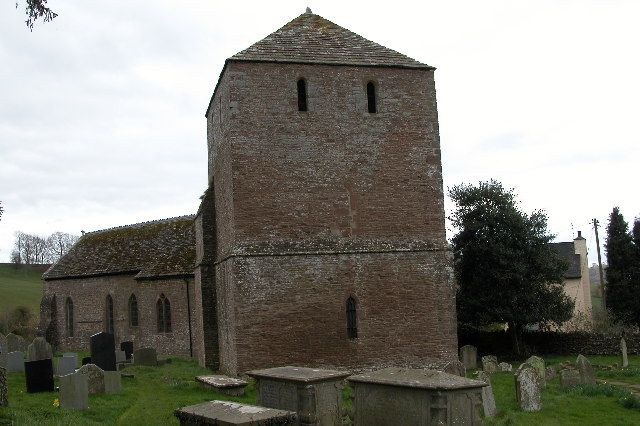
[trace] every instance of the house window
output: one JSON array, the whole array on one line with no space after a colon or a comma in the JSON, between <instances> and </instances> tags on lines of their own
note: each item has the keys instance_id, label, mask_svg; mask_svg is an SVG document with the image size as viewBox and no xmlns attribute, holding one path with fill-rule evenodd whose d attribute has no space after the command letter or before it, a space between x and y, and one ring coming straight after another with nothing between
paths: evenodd
<instances>
[{"instance_id":1,"label":"house window","mask_svg":"<svg viewBox=\"0 0 640 426\"><path fill-rule=\"evenodd\" d=\"M132 294L129 299L129 322L130 326L138 326L138 309L136 295Z\"/></svg>"},{"instance_id":2,"label":"house window","mask_svg":"<svg viewBox=\"0 0 640 426\"><path fill-rule=\"evenodd\" d=\"M111 295L107 295L106 301L105 318L105 331L109 333L114 334L114 315L113 300Z\"/></svg>"},{"instance_id":3,"label":"house window","mask_svg":"<svg viewBox=\"0 0 640 426\"><path fill-rule=\"evenodd\" d=\"M71 298L67 298L65 304L65 322L67 335L72 338L74 334L74 328L73 307L73 303Z\"/></svg>"},{"instance_id":4,"label":"house window","mask_svg":"<svg viewBox=\"0 0 640 426\"><path fill-rule=\"evenodd\" d=\"M303 79L299 79L297 83L298 103L298 111L305 112L307 111L307 98L306 81Z\"/></svg>"},{"instance_id":5,"label":"house window","mask_svg":"<svg viewBox=\"0 0 640 426\"><path fill-rule=\"evenodd\" d=\"M376 93L375 86L373 82L369 82L368 84L367 82L367 92L368 112L371 113L375 113L377 112L376 103Z\"/></svg>"},{"instance_id":6,"label":"house window","mask_svg":"<svg viewBox=\"0 0 640 426\"><path fill-rule=\"evenodd\" d=\"M349 338L353 339L357 338L357 326L356 307L356 303L354 297L348 297L346 304L347 326L347 333Z\"/></svg>"},{"instance_id":7,"label":"house window","mask_svg":"<svg viewBox=\"0 0 640 426\"><path fill-rule=\"evenodd\" d=\"M157 317L158 333L167 333L171 332L171 320L170 303L168 299L162 293L157 302Z\"/></svg>"}]
</instances>

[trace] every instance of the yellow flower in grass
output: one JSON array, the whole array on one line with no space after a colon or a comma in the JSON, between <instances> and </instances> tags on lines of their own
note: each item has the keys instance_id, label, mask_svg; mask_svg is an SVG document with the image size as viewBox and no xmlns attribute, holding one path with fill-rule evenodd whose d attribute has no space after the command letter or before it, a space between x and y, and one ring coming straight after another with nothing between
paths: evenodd
<instances>
[{"instance_id":1,"label":"yellow flower in grass","mask_svg":"<svg viewBox=\"0 0 640 426\"><path fill-rule=\"evenodd\" d=\"M53 400L53 404L51 404L55 407L59 407L59 399L57 398Z\"/></svg>"}]
</instances>

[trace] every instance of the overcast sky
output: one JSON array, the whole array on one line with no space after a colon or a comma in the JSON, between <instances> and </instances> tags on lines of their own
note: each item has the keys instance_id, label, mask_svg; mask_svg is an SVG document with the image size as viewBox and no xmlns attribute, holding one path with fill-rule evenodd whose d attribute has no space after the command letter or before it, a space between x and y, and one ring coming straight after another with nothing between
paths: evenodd
<instances>
[{"instance_id":1,"label":"overcast sky","mask_svg":"<svg viewBox=\"0 0 640 426\"><path fill-rule=\"evenodd\" d=\"M59 231L74 233L196 212L206 181L207 166L205 110L225 59L256 42L311 7L318 14L365 37L437 68L436 77L445 186L494 178L517 190L525 210L544 209L548 213L550 229L561 240L570 240L579 229L590 242L590 262L597 261L590 220L597 216L604 226L612 207L618 205L629 222L639 214L638 165L640 138L640 4L637 0L433 1L234 1L105 1L49 0L50 6L60 15L50 24L37 23L32 33L26 27L22 0L17 11L13 1L0 1L0 199L5 209L0 226L0 261L8 261L16 231L43 234Z\"/></svg>"}]
</instances>

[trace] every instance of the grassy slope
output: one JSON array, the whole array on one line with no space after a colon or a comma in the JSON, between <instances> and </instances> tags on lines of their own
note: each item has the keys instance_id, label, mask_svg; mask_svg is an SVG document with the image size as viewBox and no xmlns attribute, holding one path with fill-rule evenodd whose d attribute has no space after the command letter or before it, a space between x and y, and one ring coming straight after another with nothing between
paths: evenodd
<instances>
[{"instance_id":1,"label":"grassy slope","mask_svg":"<svg viewBox=\"0 0 640 426\"><path fill-rule=\"evenodd\" d=\"M0 314L5 312L10 309L22 305L29 307L37 318L39 314L39 306L42 296L42 290L41 273L28 268L21 268L17 269L12 266L0 265Z\"/></svg>"}]
</instances>

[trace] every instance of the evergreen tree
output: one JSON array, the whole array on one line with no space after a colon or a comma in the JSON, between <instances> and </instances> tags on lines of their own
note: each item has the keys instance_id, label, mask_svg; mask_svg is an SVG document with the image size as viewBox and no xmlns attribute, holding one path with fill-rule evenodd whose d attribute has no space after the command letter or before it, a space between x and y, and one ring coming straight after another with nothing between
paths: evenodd
<instances>
[{"instance_id":1,"label":"evergreen tree","mask_svg":"<svg viewBox=\"0 0 640 426\"><path fill-rule=\"evenodd\" d=\"M547 232L547 216L541 211L536 211L529 215L520 210L512 190L505 190L500 183L492 180L478 185L458 185L449 190L449 195L458 207L449 219L459 232L452 239L456 276L459 287L457 297L458 323L482 326L498 323L509 323L514 353L523 353L522 332L526 324L549 323L559 324L572 318L573 302L564 293L562 285L563 273L568 266L548 244L554 237Z\"/></svg>"},{"instance_id":2,"label":"evergreen tree","mask_svg":"<svg viewBox=\"0 0 640 426\"><path fill-rule=\"evenodd\" d=\"M629 231L629 227L618 207L615 207L610 215L607 230L607 236L605 247L607 254L607 268L606 272L607 286L607 307L611 312L615 320L630 324L638 322L640 311L638 290L634 282L633 269L635 254L633 239Z\"/></svg>"}]
</instances>

